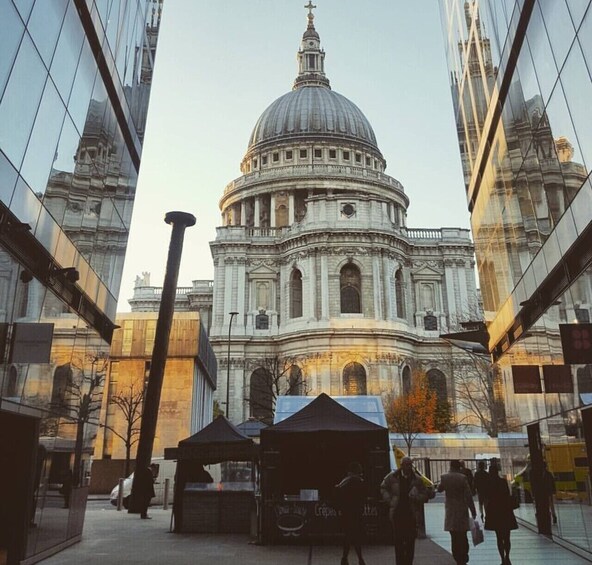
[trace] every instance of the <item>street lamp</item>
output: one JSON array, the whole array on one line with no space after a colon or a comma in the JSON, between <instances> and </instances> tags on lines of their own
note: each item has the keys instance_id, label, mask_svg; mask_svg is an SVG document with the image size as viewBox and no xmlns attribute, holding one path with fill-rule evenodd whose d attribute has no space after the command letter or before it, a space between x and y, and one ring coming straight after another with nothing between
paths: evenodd
<instances>
[{"instance_id":1,"label":"street lamp","mask_svg":"<svg viewBox=\"0 0 592 565\"><path fill-rule=\"evenodd\" d=\"M231 334L231 330L232 324L234 317L238 315L239 312L233 311L228 314L230 314L230 318L228 334L227 355L227 370L226 393L226 417L229 418L229 394L230 372L230 356Z\"/></svg>"}]
</instances>

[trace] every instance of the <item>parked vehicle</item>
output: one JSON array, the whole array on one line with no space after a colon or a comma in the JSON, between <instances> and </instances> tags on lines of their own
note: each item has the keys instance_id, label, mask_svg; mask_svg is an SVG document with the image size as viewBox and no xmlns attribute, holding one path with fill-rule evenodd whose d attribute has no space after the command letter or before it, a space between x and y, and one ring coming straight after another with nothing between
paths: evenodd
<instances>
[{"instance_id":1,"label":"parked vehicle","mask_svg":"<svg viewBox=\"0 0 592 565\"><path fill-rule=\"evenodd\" d=\"M160 505L164 503L164 494L166 479L169 479L169 485L168 500L172 502L174 483L174 479L176 468L176 461L166 460L162 458L155 458L152 462L158 465L158 473L154 484L155 492L155 496L151 501L151 505ZM128 477L124 479L123 486L123 504L124 508L128 508L129 497L131 493L134 473L132 472ZM117 506L119 484L115 484L110 494L110 501L112 505Z\"/></svg>"}]
</instances>

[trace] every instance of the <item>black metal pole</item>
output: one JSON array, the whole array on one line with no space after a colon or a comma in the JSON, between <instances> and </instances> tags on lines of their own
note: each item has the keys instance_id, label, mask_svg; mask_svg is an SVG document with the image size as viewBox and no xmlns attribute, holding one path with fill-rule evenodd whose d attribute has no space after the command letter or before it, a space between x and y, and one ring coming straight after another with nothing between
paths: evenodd
<instances>
[{"instance_id":1,"label":"black metal pole","mask_svg":"<svg viewBox=\"0 0 592 565\"><path fill-rule=\"evenodd\" d=\"M156 328L152 357L148 381L145 393L144 405L136 458L136 469L146 468L150 465L157 422L164 371L167 357L170 332L174 310L177 284L185 229L196 224L196 217L186 212L174 211L165 214L165 222L172 226L172 231L167 260L165 276ZM137 473L135 472L130 507L130 512L138 512L134 493Z\"/></svg>"},{"instance_id":2,"label":"black metal pole","mask_svg":"<svg viewBox=\"0 0 592 565\"><path fill-rule=\"evenodd\" d=\"M229 313L230 317L228 334L227 355L227 368L226 391L226 416L228 419L230 415L229 404L229 396L230 374L230 356L231 334L231 330L233 319L239 313L234 311Z\"/></svg>"}]
</instances>

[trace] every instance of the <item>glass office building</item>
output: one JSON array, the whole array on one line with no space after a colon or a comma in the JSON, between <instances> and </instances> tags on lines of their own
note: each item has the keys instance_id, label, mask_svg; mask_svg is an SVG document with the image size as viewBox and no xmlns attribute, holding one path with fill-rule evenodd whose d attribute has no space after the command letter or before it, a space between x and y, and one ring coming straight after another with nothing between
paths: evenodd
<instances>
[{"instance_id":1,"label":"glass office building","mask_svg":"<svg viewBox=\"0 0 592 565\"><path fill-rule=\"evenodd\" d=\"M161 0L0 0L0 452L2 456L4 493L0 511L0 563L33 562L80 538L86 498L86 487L101 398L138 175L162 4Z\"/></svg>"},{"instance_id":2,"label":"glass office building","mask_svg":"<svg viewBox=\"0 0 592 565\"><path fill-rule=\"evenodd\" d=\"M539 517L539 531L550 532L581 550L592 551L592 525L589 446L592 439L592 361L589 355L592 300L592 184L589 173L592 162L592 10L591 0L440 0L440 5L454 106L484 308L492 357L499 365L504 378L506 408L510 430L529 432L529 459L525 457L526 474L519 475L524 503L518 512L523 519L536 523L528 475L545 462L556 478L555 507L547 524ZM503 471L511 477L519 472L519 464Z\"/></svg>"}]
</instances>

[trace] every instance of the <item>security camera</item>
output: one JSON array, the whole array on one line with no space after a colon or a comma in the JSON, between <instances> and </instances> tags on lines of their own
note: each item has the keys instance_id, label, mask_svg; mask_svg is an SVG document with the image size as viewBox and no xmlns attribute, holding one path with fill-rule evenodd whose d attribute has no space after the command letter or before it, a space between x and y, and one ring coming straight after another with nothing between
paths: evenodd
<instances>
[{"instance_id":1,"label":"security camera","mask_svg":"<svg viewBox=\"0 0 592 565\"><path fill-rule=\"evenodd\" d=\"M54 269L51 273L53 275L63 275L67 282L74 283L78 281L80 277L78 270L74 267L69 267L65 268Z\"/></svg>"},{"instance_id":2,"label":"security camera","mask_svg":"<svg viewBox=\"0 0 592 565\"><path fill-rule=\"evenodd\" d=\"M80 276L78 270L73 267L71 268L66 269L65 273L65 277L68 282L73 283L77 282L80 278Z\"/></svg>"}]
</instances>

